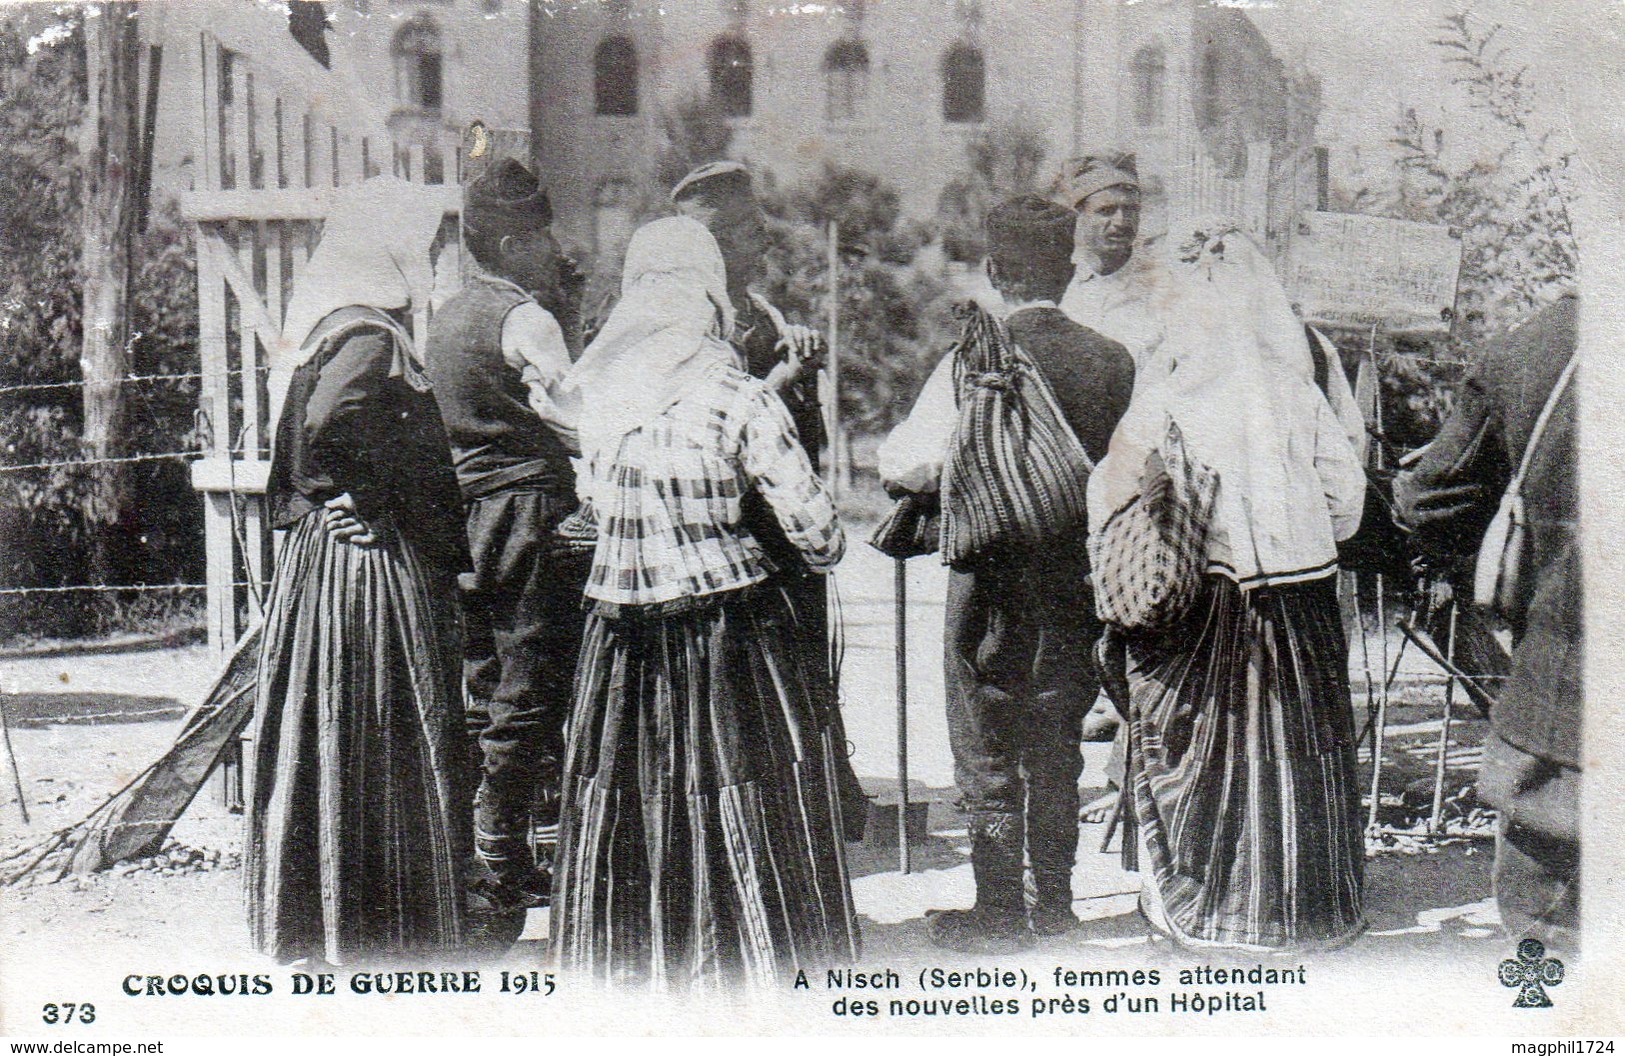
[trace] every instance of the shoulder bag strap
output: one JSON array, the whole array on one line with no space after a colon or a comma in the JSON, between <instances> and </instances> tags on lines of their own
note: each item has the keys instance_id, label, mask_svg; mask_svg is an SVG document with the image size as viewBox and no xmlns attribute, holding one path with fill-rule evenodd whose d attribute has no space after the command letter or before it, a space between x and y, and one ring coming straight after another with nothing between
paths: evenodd
<instances>
[{"instance_id":1,"label":"shoulder bag strap","mask_svg":"<svg viewBox=\"0 0 1625 1056\"><path fill-rule=\"evenodd\" d=\"M1508 492L1520 492L1522 483L1557 404L1569 385L1578 362L1578 355L1572 355L1550 393L1537 418L1528 440L1521 460L1508 488Z\"/></svg>"}]
</instances>

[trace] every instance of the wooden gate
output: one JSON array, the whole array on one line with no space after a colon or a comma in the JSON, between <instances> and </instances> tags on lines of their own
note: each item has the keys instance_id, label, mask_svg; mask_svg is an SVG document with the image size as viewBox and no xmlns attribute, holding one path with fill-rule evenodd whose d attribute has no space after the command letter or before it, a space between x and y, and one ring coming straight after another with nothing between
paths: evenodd
<instances>
[{"instance_id":1,"label":"wooden gate","mask_svg":"<svg viewBox=\"0 0 1625 1056\"><path fill-rule=\"evenodd\" d=\"M203 31L196 42L194 82L199 93L192 191L182 197L182 213L195 227L202 383L198 414L208 454L192 465L192 481L204 498L210 645L224 653L255 617L272 567L273 541L265 520L264 499L273 429L267 406L268 355L279 341L287 307L319 235L335 189L384 172L445 189L437 285L459 285L461 256L458 232L464 152L456 133L444 132L439 141L402 146L321 109L284 76L256 64ZM413 327L427 324L422 313Z\"/></svg>"}]
</instances>

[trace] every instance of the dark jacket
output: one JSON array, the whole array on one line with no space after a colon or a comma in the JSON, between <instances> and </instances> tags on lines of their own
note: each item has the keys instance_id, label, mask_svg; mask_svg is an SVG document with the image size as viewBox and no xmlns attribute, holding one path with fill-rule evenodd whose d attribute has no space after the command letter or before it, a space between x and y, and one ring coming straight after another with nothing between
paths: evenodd
<instances>
[{"instance_id":1,"label":"dark jacket","mask_svg":"<svg viewBox=\"0 0 1625 1056\"><path fill-rule=\"evenodd\" d=\"M1456 409L1418 463L1395 480L1395 496L1401 519L1414 530L1414 542L1424 554L1445 557L1474 554L1528 443L1537 417L1576 348L1578 300L1569 294L1491 345L1457 394ZM1497 733L1516 748L1571 766L1579 767L1582 694L1582 586L1577 534L1576 429L1575 391L1572 384L1559 401L1529 467L1522 493L1529 520L1526 572L1511 620L1514 639L1511 677L1491 717Z\"/></svg>"},{"instance_id":2,"label":"dark jacket","mask_svg":"<svg viewBox=\"0 0 1625 1056\"><path fill-rule=\"evenodd\" d=\"M385 325L366 321L372 309L341 309L319 324L330 332L312 356L294 371L278 424L267 497L273 528L286 528L341 493L350 493L363 522L389 520L426 561L453 572L469 568L460 494L452 467L449 446L434 397Z\"/></svg>"},{"instance_id":3,"label":"dark jacket","mask_svg":"<svg viewBox=\"0 0 1625 1056\"><path fill-rule=\"evenodd\" d=\"M1066 420L1092 459L1098 461L1105 456L1111 436L1128 406L1133 388L1135 363L1123 345L1073 321L1056 307L1036 306L1017 310L1005 320L1012 339L1027 353L1046 379Z\"/></svg>"}]
</instances>

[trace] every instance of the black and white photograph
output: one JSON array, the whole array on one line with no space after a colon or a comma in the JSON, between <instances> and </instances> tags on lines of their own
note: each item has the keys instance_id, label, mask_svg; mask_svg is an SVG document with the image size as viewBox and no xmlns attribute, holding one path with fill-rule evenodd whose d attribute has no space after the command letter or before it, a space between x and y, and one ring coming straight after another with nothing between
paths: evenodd
<instances>
[{"instance_id":1,"label":"black and white photograph","mask_svg":"<svg viewBox=\"0 0 1625 1056\"><path fill-rule=\"evenodd\" d=\"M202 0L0 3L0 752L0 1035L68 1045L313 1036L779 1035L1235 1038L1516 1039L1512 1053L1611 1053L1621 1016L1621 677L1619 348L1625 329L1625 9L1610 0Z\"/></svg>"}]
</instances>

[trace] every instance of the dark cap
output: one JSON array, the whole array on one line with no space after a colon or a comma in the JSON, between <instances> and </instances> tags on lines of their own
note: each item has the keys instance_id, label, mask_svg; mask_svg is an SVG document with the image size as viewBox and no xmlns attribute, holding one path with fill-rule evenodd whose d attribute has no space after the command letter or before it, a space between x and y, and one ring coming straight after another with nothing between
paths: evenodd
<instances>
[{"instance_id":1,"label":"dark cap","mask_svg":"<svg viewBox=\"0 0 1625 1056\"><path fill-rule=\"evenodd\" d=\"M1072 210L1036 195L1028 194L1009 199L988 211L985 221L989 255L997 262L1070 262L1074 248L1074 230L1077 214Z\"/></svg>"},{"instance_id":2,"label":"dark cap","mask_svg":"<svg viewBox=\"0 0 1625 1056\"><path fill-rule=\"evenodd\" d=\"M752 189L751 175L748 167L738 161L721 160L706 163L695 168L675 184L670 193L671 202L677 203L696 195L741 192L749 193Z\"/></svg>"},{"instance_id":3,"label":"dark cap","mask_svg":"<svg viewBox=\"0 0 1625 1056\"><path fill-rule=\"evenodd\" d=\"M1085 154L1071 159L1064 164L1057 186L1057 195L1075 210L1091 195L1110 187L1140 188L1135 156L1131 153L1119 151L1103 151Z\"/></svg>"},{"instance_id":4,"label":"dark cap","mask_svg":"<svg viewBox=\"0 0 1625 1056\"><path fill-rule=\"evenodd\" d=\"M467 187L462 221L465 231L486 234L505 233L506 228L544 226L552 223L553 213L548 193L540 186L536 177L524 164L513 158L508 158L488 169Z\"/></svg>"}]
</instances>

